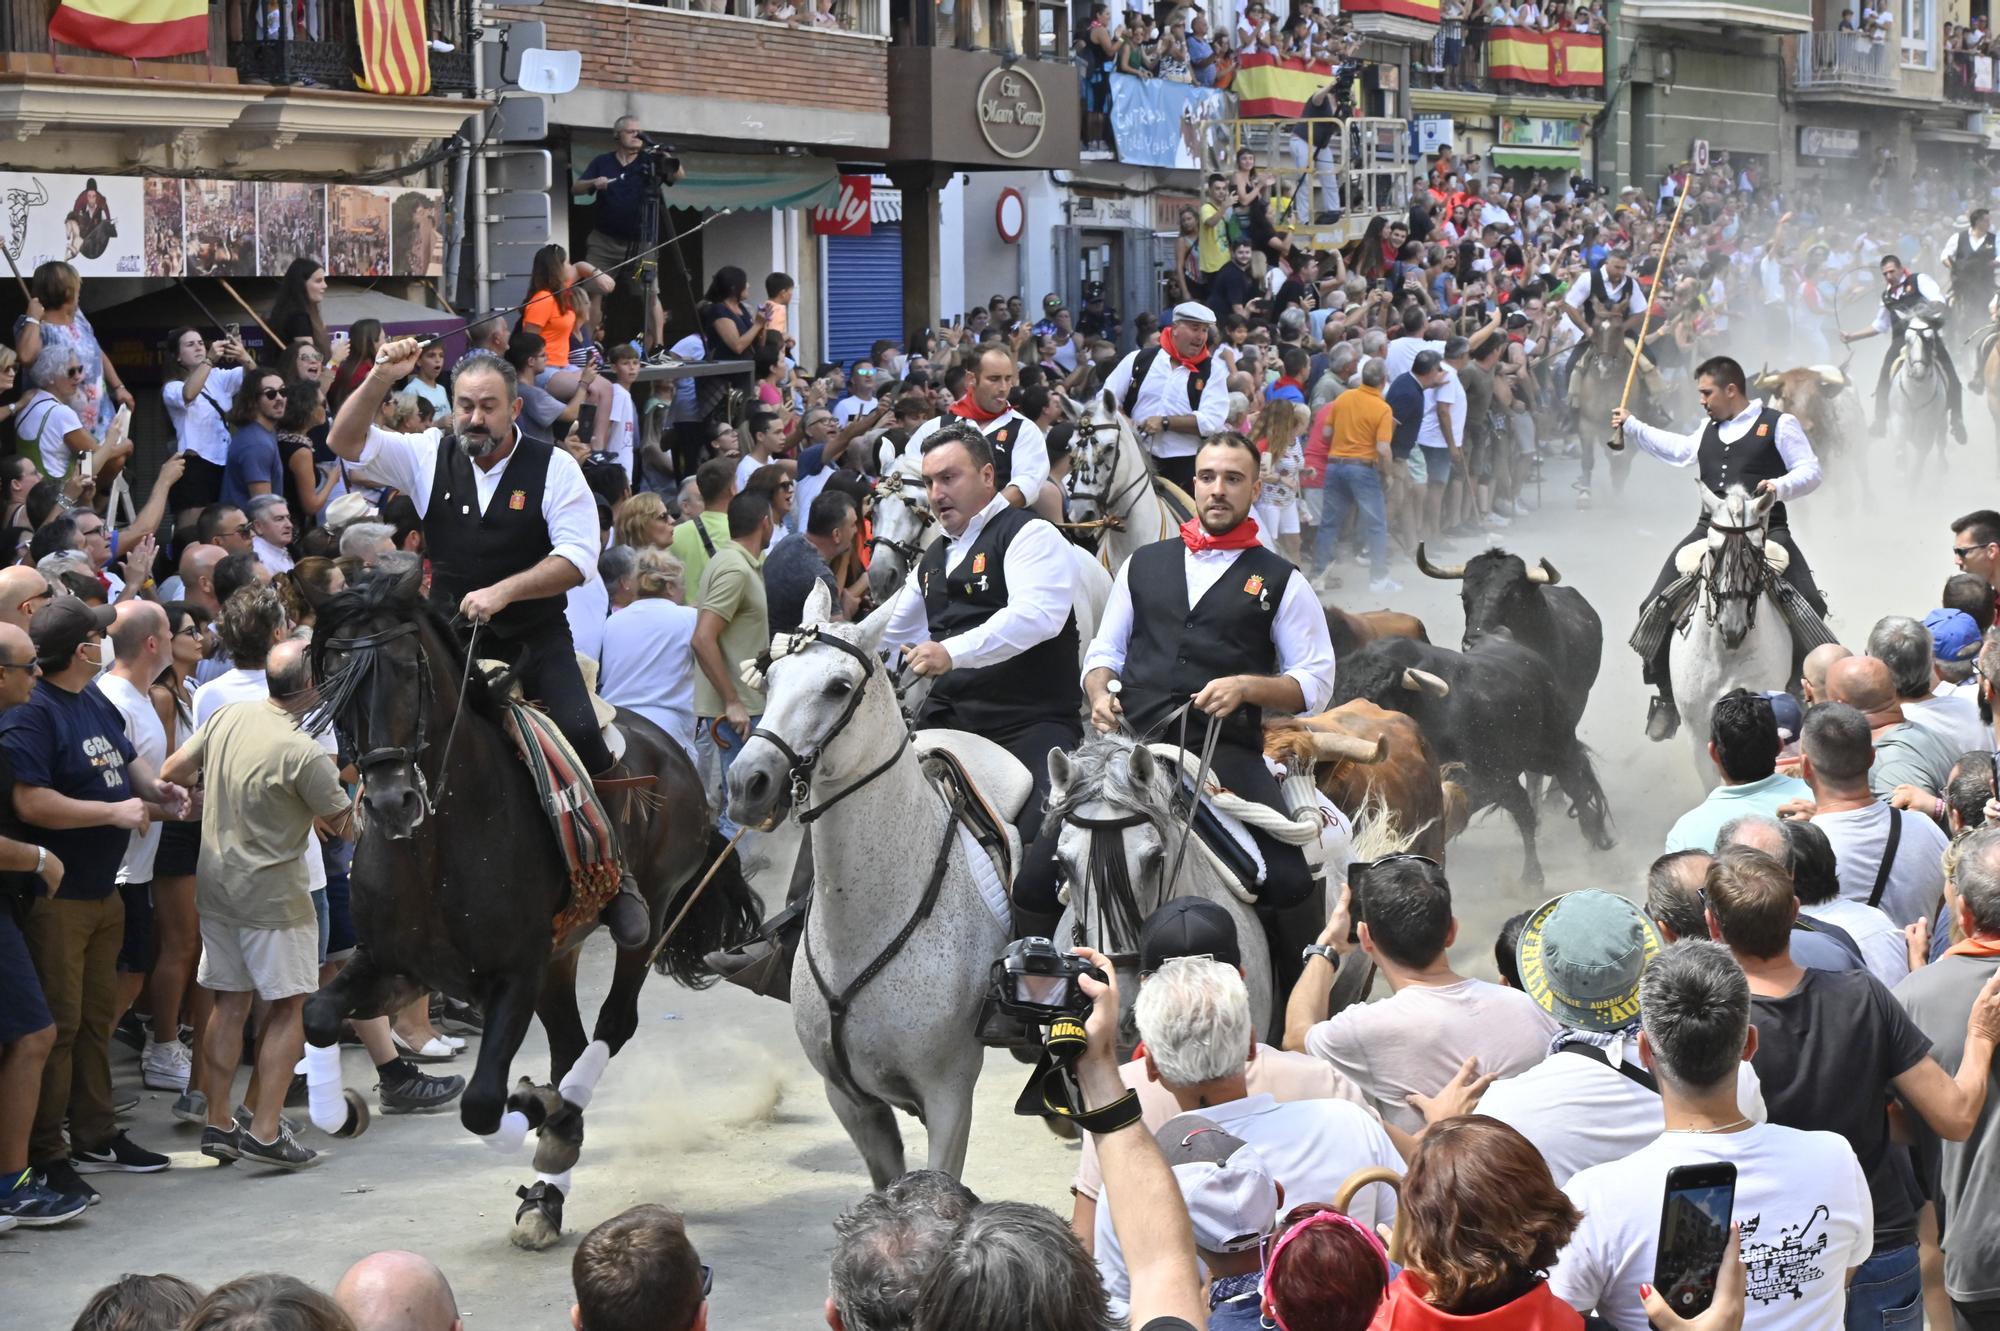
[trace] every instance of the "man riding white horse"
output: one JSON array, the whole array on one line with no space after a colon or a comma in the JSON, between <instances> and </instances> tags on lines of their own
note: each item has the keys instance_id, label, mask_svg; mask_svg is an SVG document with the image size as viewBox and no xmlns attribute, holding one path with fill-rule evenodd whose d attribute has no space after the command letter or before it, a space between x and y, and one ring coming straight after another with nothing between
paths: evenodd
<instances>
[{"instance_id":1,"label":"man riding white horse","mask_svg":"<svg viewBox=\"0 0 2000 1331\"><path fill-rule=\"evenodd\" d=\"M1881 261L1884 289L1876 317L1868 328L1841 334L1844 344L1864 340L1887 333L1892 341L1883 358L1874 397L1874 430L1882 431L1890 384L1896 363L1904 350L1912 318L1923 314L1936 332L1931 345L1945 380L1948 418L1954 439L1962 445L1968 441L1963 418L1961 382L1943 335L1945 316L1945 294L1936 281L1927 275L1905 269L1897 255L1886 255Z\"/></svg>"},{"instance_id":2,"label":"man riding white horse","mask_svg":"<svg viewBox=\"0 0 2000 1331\"><path fill-rule=\"evenodd\" d=\"M1047 482L1050 466L1045 435L1039 426L1012 406L1011 395L1019 380L1018 365L1012 352L1002 344L983 347L974 363L965 393L940 416L925 421L911 434L903 456L921 459L925 442L947 423L966 422L985 436L993 458L994 482L1000 494L1014 507L1030 509L1055 522L1061 517L1059 492Z\"/></svg>"},{"instance_id":3,"label":"man riding white horse","mask_svg":"<svg viewBox=\"0 0 2000 1331\"><path fill-rule=\"evenodd\" d=\"M454 373L452 433L434 428L413 435L387 431L372 425L389 390L413 372L425 345L412 337L386 343L329 428L328 445L337 456L409 495L421 517L435 601L480 629L477 652L513 664L525 696L541 702L593 780L604 780L616 764L602 736L577 660L565 614L565 592L594 576L600 543L595 503L577 462L565 450L523 438L515 422L521 405L514 370L500 357L477 352L460 359ZM645 945L651 917L630 868L620 854L621 887L599 915L621 948Z\"/></svg>"},{"instance_id":4,"label":"man riding white horse","mask_svg":"<svg viewBox=\"0 0 2000 1331\"><path fill-rule=\"evenodd\" d=\"M1104 388L1120 405L1121 412L1135 423L1152 458L1155 474L1192 493L1196 457L1204 439L1223 429L1229 416L1227 378L1211 354L1215 315L1207 306L1190 300L1174 307L1171 326L1163 332L1157 346L1143 347L1125 356L1106 378Z\"/></svg>"},{"instance_id":5,"label":"man riding white horse","mask_svg":"<svg viewBox=\"0 0 2000 1331\"><path fill-rule=\"evenodd\" d=\"M1649 426L1622 409L1613 412L1612 425L1629 442L1673 466L1697 465L1702 485L1719 498L1734 484L1776 496L1767 520L1767 539L1779 543L1790 556L1784 576L1819 615L1825 613L1825 601L1790 530L1784 501L1798 499L1817 489L1822 479L1820 463L1798 418L1762 401L1747 398L1745 373L1737 361L1718 355L1696 367L1697 387L1710 424L1696 434L1680 435ZM1644 678L1659 691L1649 706L1647 733L1654 741L1669 738L1680 724L1667 663L1667 635L1662 636L1657 651L1645 659ZM1668 588L1680 578L1674 557L1685 546L1708 539L1709 517L1704 511L1690 534L1675 542L1641 610L1642 625Z\"/></svg>"},{"instance_id":6,"label":"man riding white horse","mask_svg":"<svg viewBox=\"0 0 2000 1331\"><path fill-rule=\"evenodd\" d=\"M1079 643L1073 605L1070 549L1058 529L997 490L994 456L977 422L956 418L922 437L922 466L930 501L946 537L930 546L893 603L883 642L901 646L908 669L933 683L914 720L917 729L958 729L979 735L1007 749L1028 771L1033 788L1019 820L1024 845L1039 829L1049 784L1047 755L1051 749L1069 750L1080 740L1082 696L1076 673ZM790 906L771 920L767 936L741 949L708 958L716 972L732 977L769 958L774 949L792 950L810 886L810 855L802 851L803 876L795 875ZM755 986L762 993L785 993L777 967Z\"/></svg>"},{"instance_id":7,"label":"man riding white horse","mask_svg":"<svg viewBox=\"0 0 2000 1331\"><path fill-rule=\"evenodd\" d=\"M1198 753L1214 729L1213 775L1230 792L1288 815L1278 782L1264 762L1261 721L1265 709L1302 714L1320 711L1331 694L1335 661L1323 611L1304 574L1262 545L1249 511L1260 484L1260 455L1241 435L1222 434L1204 444L1197 455L1193 492L1198 516L1184 524L1178 537L1141 547L1119 570L1096 637L1086 654L1083 680L1094 728L1107 733L1124 724L1145 740L1174 742ZM1248 830L1266 869L1262 884L1246 883L1266 912L1283 912L1307 900L1314 884L1303 851L1251 826ZM1056 855L1059 828L1047 828L1026 853L1014 886L1015 905L1026 921L1052 921L1059 913ZM1299 955L1324 921L1302 920L1298 929L1282 928L1275 949L1280 962Z\"/></svg>"}]
</instances>

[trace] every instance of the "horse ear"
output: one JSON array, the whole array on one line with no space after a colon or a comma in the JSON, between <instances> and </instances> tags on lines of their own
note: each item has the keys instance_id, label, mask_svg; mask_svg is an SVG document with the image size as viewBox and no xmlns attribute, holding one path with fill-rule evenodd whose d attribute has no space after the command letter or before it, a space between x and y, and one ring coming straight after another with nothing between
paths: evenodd
<instances>
[{"instance_id":1,"label":"horse ear","mask_svg":"<svg viewBox=\"0 0 2000 1331\"><path fill-rule=\"evenodd\" d=\"M814 580L803 608L801 626L809 628L829 622L833 615L832 596L824 581Z\"/></svg>"},{"instance_id":2,"label":"horse ear","mask_svg":"<svg viewBox=\"0 0 2000 1331\"><path fill-rule=\"evenodd\" d=\"M1116 398L1108 389L1103 392L1102 399L1102 405L1105 412L1114 418L1118 413L1118 403Z\"/></svg>"},{"instance_id":3,"label":"horse ear","mask_svg":"<svg viewBox=\"0 0 2000 1331\"><path fill-rule=\"evenodd\" d=\"M1156 760L1150 749L1145 744L1135 744L1127 760L1131 778L1135 786L1141 789L1151 788L1156 776Z\"/></svg>"},{"instance_id":4,"label":"horse ear","mask_svg":"<svg viewBox=\"0 0 2000 1331\"><path fill-rule=\"evenodd\" d=\"M1051 783L1049 802L1053 803L1062 798L1073 777L1073 766L1068 754L1058 748L1051 748L1048 753L1047 760Z\"/></svg>"}]
</instances>

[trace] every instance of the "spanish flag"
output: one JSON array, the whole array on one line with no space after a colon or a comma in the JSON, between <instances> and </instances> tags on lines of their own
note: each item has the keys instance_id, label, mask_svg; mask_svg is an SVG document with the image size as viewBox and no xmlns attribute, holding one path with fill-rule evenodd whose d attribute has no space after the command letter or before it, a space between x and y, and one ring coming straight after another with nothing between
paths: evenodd
<instances>
[{"instance_id":1,"label":"spanish flag","mask_svg":"<svg viewBox=\"0 0 2000 1331\"><path fill-rule=\"evenodd\" d=\"M1603 37L1597 34L1553 32L1549 34L1550 48L1549 80L1553 87L1603 86Z\"/></svg>"},{"instance_id":2,"label":"spanish flag","mask_svg":"<svg viewBox=\"0 0 2000 1331\"><path fill-rule=\"evenodd\" d=\"M1531 29L1507 27L1489 28L1487 39L1486 65L1488 77L1540 84L1549 83L1550 57L1549 34Z\"/></svg>"},{"instance_id":3,"label":"spanish flag","mask_svg":"<svg viewBox=\"0 0 2000 1331\"><path fill-rule=\"evenodd\" d=\"M432 88L424 0L354 0L359 54L356 83L361 90L387 96L427 96Z\"/></svg>"},{"instance_id":4,"label":"spanish flag","mask_svg":"<svg viewBox=\"0 0 2000 1331\"><path fill-rule=\"evenodd\" d=\"M133 58L161 58L205 52L208 46L209 15L206 0L62 0L49 20L49 37L79 48Z\"/></svg>"},{"instance_id":5,"label":"spanish flag","mask_svg":"<svg viewBox=\"0 0 2000 1331\"><path fill-rule=\"evenodd\" d=\"M1439 0L1344 0L1338 7L1342 13L1378 13L1405 17L1436 24L1440 19L1440 9Z\"/></svg>"},{"instance_id":6,"label":"spanish flag","mask_svg":"<svg viewBox=\"0 0 2000 1331\"><path fill-rule=\"evenodd\" d=\"M1296 117L1302 113L1305 101L1329 82L1333 72L1331 65L1297 59L1282 59L1267 52L1241 55L1232 88L1239 97L1238 115L1245 118Z\"/></svg>"}]
</instances>

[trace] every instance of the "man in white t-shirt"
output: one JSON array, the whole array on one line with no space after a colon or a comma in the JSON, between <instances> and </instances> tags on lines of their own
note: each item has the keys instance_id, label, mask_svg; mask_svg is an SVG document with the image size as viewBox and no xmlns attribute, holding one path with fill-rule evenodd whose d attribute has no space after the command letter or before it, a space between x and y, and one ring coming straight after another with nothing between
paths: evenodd
<instances>
[{"instance_id":1,"label":"man in white t-shirt","mask_svg":"<svg viewBox=\"0 0 2000 1331\"><path fill-rule=\"evenodd\" d=\"M1321 1056L1363 1089L1385 1122L1413 1134L1423 1129L1424 1117L1411 1098L1436 1096L1472 1058L1481 1074L1504 1078L1524 1071L1542 1061L1560 1025L1524 993L1455 973L1446 954L1458 935L1445 871L1425 858L1390 858L1359 870L1327 928L1336 950L1344 946L1350 901L1360 901L1358 941L1393 991L1388 999L1325 1014L1329 978L1319 958L1311 957L1289 1008L1285 1048Z\"/></svg>"},{"instance_id":2,"label":"man in white t-shirt","mask_svg":"<svg viewBox=\"0 0 2000 1331\"><path fill-rule=\"evenodd\" d=\"M1584 1217L1549 1278L1554 1292L1582 1313L1594 1312L1620 1331L1648 1331L1639 1288L1654 1279L1666 1176L1675 1167L1727 1161L1737 1172L1731 1220L1741 1227L1742 1256L1750 1271L1746 1331L1828 1331L1843 1324L1848 1273L1868 1259L1873 1246L1874 1208L1863 1171L1852 1148L1837 1134L1755 1123L1739 1100L1737 1066L1756 1050L1748 981L1726 948L1706 940L1684 940L1662 950L1646 969L1640 984L1640 1058L1660 1085L1663 1134L1627 1158L1582 1170L1564 1188Z\"/></svg>"},{"instance_id":3,"label":"man in white t-shirt","mask_svg":"<svg viewBox=\"0 0 2000 1331\"><path fill-rule=\"evenodd\" d=\"M837 424L844 427L857 417L874 410L877 391L881 382L881 375L875 366L864 360L855 363L849 383L850 394L834 403L833 412Z\"/></svg>"},{"instance_id":4,"label":"man in white t-shirt","mask_svg":"<svg viewBox=\"0 0 2000 1331\"><path fill-rule=\"evenodd\" d=\"M1477 1112L1513 1126L1540 1151L1559 1187L1585 1168L1625 1158L1659 1136L1661 1105L1658 1083L1639 1058L1640 980L1647 963L1663 949L1662 937L1638 906L1623 897L1594 889L1558 896L1537 909L1524 926L1516 949L1517 969L1529 996L1562 1027L1547 1058L1520 1074L1494 1082L1481 1099ZM1757 1075L1747 1060L1738 1063L1739 1101L1754 1122L1766 1117Z\"/></svg>"},{"instance_id":5,"label":"man in white t-shirt","mask_svg":"<svg viewBox=\"0 0 2000 1331\"><path fill-rule=\"evenodd\" d=\"M1435 546L1442 536L1442 519L1446 489L1464 460L1461 446L1465 431L1467 397L1457 369L1464 364L1468 342L1462 337L1447 339L1443 353L1444 380L1427 389L1417 442L1423 453L1426 475L1422 517L1423 538Z\"/></svg>"}]
</instances>

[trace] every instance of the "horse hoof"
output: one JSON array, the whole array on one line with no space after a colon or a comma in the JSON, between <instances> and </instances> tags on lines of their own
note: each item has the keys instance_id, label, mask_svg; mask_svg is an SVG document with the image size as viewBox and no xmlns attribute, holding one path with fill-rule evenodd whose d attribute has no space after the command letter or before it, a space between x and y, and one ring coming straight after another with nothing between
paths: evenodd
<instances>
[{"instance_id":1,"label":"horse hoof","mask_svg":"<svg viewBox=\"0 0 2000 1331\"><path fill-rule=\"evenodd\" d=\"M525 1076L520 1078L514 1091L506 1100L506 1110L521 1112L527 1119L530 1130L538 1130L553 1116L560 1112L564 1103L559 1092L549 1086L535 1084ZM547 1172L562 1172L557 1169Z\"/></svg>"},{"instance_id":2,"label":"horse hoof","mask_svg":"<svg viewBox=\"0 0 2000 1331\"><path fill-rule=\"evenodd\" d=\"M558 1109L550 1114L540 1130L534 1166L538 1173L557 1175L566 1173L577 1164L584 1137L583 1111L571 1102L563 1101Z\"/></svg>"},{"instance_id":3,"label":"horse hoof","mask_svg":"<svg viewBox=\"0 0 2000 1331\"><path fill-rule=\"evenodd\" d=\"M371 1124L371 1114L366 1099L354 1088L344 1088L343 1097L348 1109L347 1117L342 1126L331 1134L336 1138L357 1138L365 1133Z\"/></svg>"},{"instance_id":4,"label":"horse hoof","mask_svg":"<svg viewBox=\"0 0 2000 1331\"><path fill-rule=\"evenodd\" d=\"M543 1251L554 1245L561 1236L563 1197L561 1189L545 1181L539 1181L531 1187L517 1187L517 1196L523 1199L516 1216L510 1239L514 1246L529 1251Z\"/></svg>"}]
</instances>

